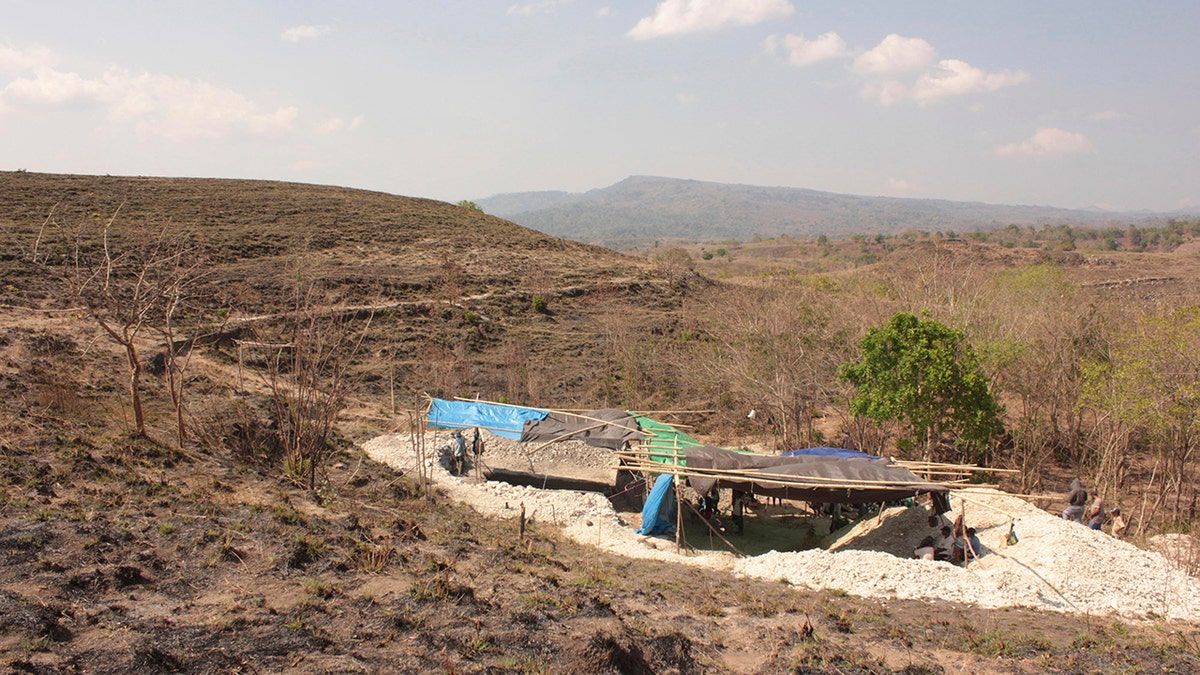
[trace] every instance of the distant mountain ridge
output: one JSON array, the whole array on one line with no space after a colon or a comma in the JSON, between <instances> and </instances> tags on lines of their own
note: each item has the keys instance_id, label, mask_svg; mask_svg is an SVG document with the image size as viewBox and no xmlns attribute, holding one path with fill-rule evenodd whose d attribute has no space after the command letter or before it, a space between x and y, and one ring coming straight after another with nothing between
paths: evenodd
<instances>
[{"instance_id":1,"label":"distant mountain ridge","mask_svg":"<svg viewBox=\"0 0 1200 675\"><path fill-rule=\"evenodd\" d=\"M758 236L848 236L854 234L892 234L908 230L964 231L995 229L1009 225L1089 225L1140 224L1167 216L1160 214L1075 210L1041 206L1001 205L946 200L857 196L800 188L755 186L647 176L632 176L611 186L580 193L553 191L501 194L475 201L486 212L548 234L620 249L659 240L746 240Z\"/></svg>"}]
</instances>

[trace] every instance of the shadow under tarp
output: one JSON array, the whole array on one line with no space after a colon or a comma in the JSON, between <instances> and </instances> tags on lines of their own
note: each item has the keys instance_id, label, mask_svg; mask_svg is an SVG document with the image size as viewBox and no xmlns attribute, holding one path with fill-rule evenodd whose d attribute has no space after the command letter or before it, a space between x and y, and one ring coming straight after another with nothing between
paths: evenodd
<instances>
[{"instance_id":1,"label":"shadow under tarp","mask_svg":"<svg viewBox=\"0 0 1200 675\"><path fill-rule=\"evenodd\" d=\"M902 499L926 492L945 495L949 488L929 483L906 469L881 458L867 457L834 457L815 455L781 456L747 455L711 446L684 449L689 484L699 495L707 495L714 489L734 489L762 496L817 503L876 503Z\"/></svg>"}]
</instances>

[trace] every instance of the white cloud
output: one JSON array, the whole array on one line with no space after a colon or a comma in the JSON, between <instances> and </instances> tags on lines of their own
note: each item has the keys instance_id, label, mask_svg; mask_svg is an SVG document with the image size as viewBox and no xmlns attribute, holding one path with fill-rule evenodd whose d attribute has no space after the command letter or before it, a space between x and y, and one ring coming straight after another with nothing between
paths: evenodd
<instances>
[{"instance_id":1,"label":"white cloud","mask_svg":"<svg viewBox=\"0 0 1200 675\"><path fill-rule=\"evenodd\" d=\"M811 65L819 62L844 56L848 53L845 41L835 32L827 32L809 41L801 35L786 35L781 39L782 47L786 53L790 64L799 67ZM768 52L774 53L780 45L780 40L773 35L768 37L765 43Z\"/></svg>"},{"instance_id":2,"label":"white cloud","mask_svg":"<svg viewBox=\"0 0 1200 675\"><path fill-rule=\"evenodd\" d=\"M98 79L88 79L76 73L40 68L32 78L19 78L9 83L0 93L0 108L45 107L85 104L93 105L104 111L108 121L118 124L130 124L139 135L179 142L194 140L216 140L238 133L257 135L274 135L292 130L299 111L293 107L284 107L268 112L259 112L255 104L240 93L203 82L146 73L134 73L118 68L110 68Z\"/></svg>"},{"instance_id":3,"label":"white cloud","mask_svg":"<svg viewBox=\"0 0 1200 675\"><path fill-rule=\"evenodd\" d=\"M1109 110L1091 114L1087 118L1092 121L1109 121L1123 119L1128 115L1115 111Z\"/></svg>"},{"instance_id":4,"label":"white cloud","mask_svg":"<svg viewBox=\"0 0 1200 675\"><path fill-rule=\"evenodd\" d=\"M1089 152L1093 149L1091 142L1082 134L1055 128L1041 128L1031 138L1022 142L1003 145L996 147L994 151L997 156L1004 157L1031 157L1036 158L1061 156Z\"/></svg>"},{"instance_id":5,"label":"white cloud","mask_svg":"<svg viewBox=\"0 0 1200 675\"><path fill-rule=\"evenodd\" d=\"M911 93L912 98L922 104L932 103L946 98L984 91L991 92L1003 87L1023 83L1029 79L1029 75L1023 71L995 73L989 73L960 60L947 59L939 62L937 66L922 74L913 87Z\"/></svg>"},{"instance_id":6,"label":"white cloud","mask_svg":"<svg viewBox=\"0 0 1200 675\"><path fill-rule=\"evenodd\" d=\"M928 42L920 38L911 38L891 33L873 49L856 57L851 69L867 78L862 87L862 95L886 106L905 100L912 100L922 105L928 105L949 98L980 92L989 92L1028 81L1031 76L1023 71L988 72L957 59L944 59L932 64L938 53Z\"/></svg>"},{"instance_id":7,"label":"white cloud","mask_svg":"<svg viewBox=\"0 0 1200 675\"><path fill-rule=\"evenodd\" d=\"M730 25L753 25L765 21L789 16L796 10L788 0L663 0L657 5L654 15L640 19L626 35L636 39L644 39L712 30Z\"/></svg>"},{"instance_id":8,"label":"white cloud","mask_svg":"<svg viewBox=\"0 0 1200 675\"><path fill-rule=\"evenodd\" d=\"M103 85L98 81L86 79L76 73L67 73L48 68L39 68L32 78L22 77L12 80L0 93L0 101L11 106L25 103L35 106L54 106L94 98L102 91Z\"/></svg>"},{"instance_id":9,"label":"white cloud","mask_svg":"<svg viewBox=\"0 0 1200 675\"><path fill-rule=\"evenodd\" d=\"M611 13L611 8L607 6L598 8L595 12L595 16L601 18L609 16Z\"/></svg>"},{"instance_id":10,"label":"white cloud","mask_svg":"<svg viewBox=\"0 0 1200 675\"><path fill-rule=\"evenodd\" d=\"M57 56L51 50L44 48L38 48L20 49L5 45L0 45L0 72L20 72L42 67L54 66L58 60Z\"/></svg>"},{"instance_id":11,"label":"white cloud","mask_svg":"<svg viewBox=\"0 0 1200 675\"><path fill-rule=\"evenodd\" d=\"M333 29L328 26L320 26L300 25L287 28L282 32L281 37L283 41L294 43L298 42L304 39L313 39L329 33Z\"/></svg>"},{"instance_id":12,"label":"white cloud","mask_svg":"<svg viewBox=\"0 0 1200 675\"><path fill-rule=\"evenodd\" d=\"M936 50L926 41L920 38L909 38L890 33L879 45L855 59L853 69L858 73L886 76L918 70L925 67L936 58Z\"/></svg>"}]
</instances>

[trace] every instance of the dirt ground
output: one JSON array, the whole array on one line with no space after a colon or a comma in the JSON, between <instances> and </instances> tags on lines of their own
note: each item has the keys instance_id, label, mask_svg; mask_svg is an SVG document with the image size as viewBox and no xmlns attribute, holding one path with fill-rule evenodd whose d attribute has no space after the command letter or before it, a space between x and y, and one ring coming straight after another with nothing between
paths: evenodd
<instances>
[{"instance_id":1,"label":"dirt ground","mask_svg":"<svg viewBox=\"0 0 1200 675\"><path fill-rule=\"evenodd\" d=\"M1195 631L1184 626L1081 618L1020 610L994 612L945 603L868 601L833 592L805 592L775 583L736 579L727 573L620 558L563 539L552 526L530 524L522 537L513 521L492 521L435 493L430 500L414 493L412 481L351 452L337 458L317 495L251 467L217 457L183 456L144 441L119 448L97 447L77 437L66 445L4 449L0 517L0 624L0 655L13 672L484 672L726 672L735 673L1090 672L1113 665L1128 672L1199 668Z\"/></svg>"},{"instance_id":2,"label":"dirt ground","mask_svg":"<svg viewBox=\"0 0 1200 675\"><path fill-rule=\"evenodd\" d=\"M471 385L524 400L597 401L614 384L594 377L612 370L599 325L629 326L632 344L680 336L680 311L689 291L667 283L651 262L552 238L447 204L332 188L263 182L6 174L0 177L4 247L0 254L0 615L0 667L16 673L367 673L975 673L1200 672L1200 636L1190 623L1067 615L1020 609L990 610L948 602L876 600L610 554L578 543L547 522L488 518L365 457L352 441L404 426L389 400L394 377L402 403ZM169 223L203 235L211 268L187 317L193 328L237 320L240 328L207 345L189 375L193 437L178 449L165 378L148 370L142 383L148 421L147 435L132 434L125 357L62 289L60 277L30 265L28 255L51 212L66 232L105 221L124 203L125 241ZM238 376L262 368L262 356L240 360L231 339L257 336L255 327L287 316L298 272L319 268L332 291L326 310L374 317L355 375L360 385L330 442L337 448L310 488L267 441L274 432L259 378ZM147 367L163 339L149 334L140 342ZM530 298L553 290L549 312L533 311ZM707 536L688 525L689 543L704 544ZM780 518L779 541L796 536Z\"/></svg>"}]
</instances>

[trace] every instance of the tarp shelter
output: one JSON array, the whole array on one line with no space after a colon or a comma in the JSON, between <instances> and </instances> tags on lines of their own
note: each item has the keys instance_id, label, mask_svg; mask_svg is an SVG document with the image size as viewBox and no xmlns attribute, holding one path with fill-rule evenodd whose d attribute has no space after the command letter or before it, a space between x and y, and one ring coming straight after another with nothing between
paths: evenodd
<instances>
[{"instance_id":1,"label":"tarp shelter","mask_svg":"<svg viewBox=\"0 0 1200 675\"><path fill-rule=\"evenodd\" d=\"M678 454L678 465L684 465L685 461L681 450L689 448L702 447L702 443L671 425L643 416L637 416L636 420L645 436L643 448L650 460L667 464L676 464L676 459L675 455Z\"/></svg>"},{"instance_id":2,"label":"tarp shelter","mask_svg":"<svg viewBox=\"0 0 1200 675\"><path fill-rule=\"evenodd\" d=\"M929 483L906 469L881 458L867 457L835 457L817 455L773 456L740 454L709 445L685 450L689 485L701 495L709 494L712 489L729 488L764 496L818 503L873 503L903 499L923 492L946 493L946 487Z\"/></svg>"},{"instance_id":3,"label":"tarp shelter","mask_svg":"<svg viewBox=\"0 0 1200 675\"><path fill-rule=\"evenodd\" d=\"M541 419L526 419L520 438L521 442L540 443L570 439L582 440L590 445L617 450L627 445L640 444L644 438L637 421L630 413L616 409L601 409L583 413L551 412Z\"/></svg>"},{"instance_id":4,"label":"tarp shelter","mask_svg":"<svg viewBox=\"0 0 1200 675\"><path fill-rule=\"evenodd\" d=\"M543 419L550 413L546 410L473 401L453 401L441 399L433 399L431 407L426 416L430 427L457 429L479 427L497 435L519 441L526 421Z\"/></svg>"}]
</instances>

